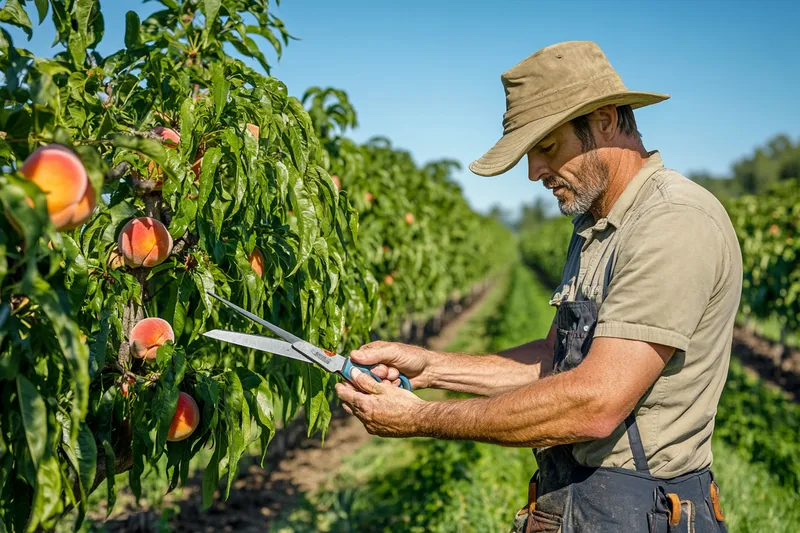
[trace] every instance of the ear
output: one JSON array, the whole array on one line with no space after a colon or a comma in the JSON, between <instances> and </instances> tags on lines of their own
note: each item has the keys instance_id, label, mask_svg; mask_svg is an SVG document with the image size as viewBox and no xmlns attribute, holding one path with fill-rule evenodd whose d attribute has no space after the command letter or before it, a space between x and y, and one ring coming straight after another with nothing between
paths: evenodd
<instances>
[{"instance_id":1,"label":"ear","mask_svg":"<svg viewBox=\"0 0 800 533\"><path fill-rule=\"evenodd\" d=\"M592 112L592 117L591 124L594 126L596 137L602 139L607 142L611 141L617 133L618 117L616 105L610 104L599 108Z\"/></svg>"}]
</instances>

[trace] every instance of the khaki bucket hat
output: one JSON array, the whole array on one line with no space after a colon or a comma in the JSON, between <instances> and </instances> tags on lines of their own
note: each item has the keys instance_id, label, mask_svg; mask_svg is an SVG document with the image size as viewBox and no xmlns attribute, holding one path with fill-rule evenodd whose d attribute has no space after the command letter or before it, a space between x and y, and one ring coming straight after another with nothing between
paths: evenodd
<instances>
[{"instance_id":1,"label":"khaki bucket hat","mask_svg":"<svg viewBox=\"0 0 800 533\"><path fill-rule=\"evenodd\" d=\"M634 109L667 100L670 95L645 92L629 91L598 45L590 41L570 41L549 46L538 51L501 75L501 80L505 89L507 110L503 120L503 136L487 153L469 165L470 170L481 176L496 176L509 170L543 138L562 124L608 104L629 105Z\"/></svg>"}]
</instances>

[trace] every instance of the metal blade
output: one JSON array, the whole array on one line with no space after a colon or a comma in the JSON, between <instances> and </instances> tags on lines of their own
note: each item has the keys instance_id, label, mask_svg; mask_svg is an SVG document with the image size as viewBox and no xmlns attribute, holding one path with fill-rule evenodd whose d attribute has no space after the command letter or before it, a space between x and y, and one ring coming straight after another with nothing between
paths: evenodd
<instances>
[{"instance_id":1,"label":"metal blade","mask_svg":"<svg viewBox=\"0 0 800 533\"><path fill-rule=\"evenodd\" d=\"M224 299L212 292L207 291L208 294L217 299L227 306L235 310L255 322L265 327L285 340L291 343L302 341L302 339L265 320L234 304Z\"/></svg>"},{"instance_id":2,"label":"metal blade","mask_svg":"<svg viewBox=\"0 0 800 533\"><path fill-rule=\"evenodd\" d=\"M223 330L215 329L203 333L204 336L241 346L271 353L302 361L308 363L313 362L291 346L291 344L280 340L254 335Z\"/></svg>"}]
</instances>

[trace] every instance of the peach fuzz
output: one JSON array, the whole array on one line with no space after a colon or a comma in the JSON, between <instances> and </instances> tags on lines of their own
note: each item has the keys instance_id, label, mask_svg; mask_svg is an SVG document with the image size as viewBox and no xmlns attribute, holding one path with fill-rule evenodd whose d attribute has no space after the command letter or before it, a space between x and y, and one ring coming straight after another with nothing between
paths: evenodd
<instances>
[{"instance_id":1,"label":"peach fuzz","mask_svg":"<svg viewBox=\"0 0 800 533\"><path fill-rule=\"evenodd\" d=\"M72 216L66 225L61 229L71 230L81 226L87 222L88 222L92 215L96 206L96 196L91 184L89 184L83 197L77 205Z\"/></svg>"},{"instance_id":2,"label":"peach fuzz","mask_svg":"<svg viewBox=\"0 0 800 533\"><path fill-rule=\"evenodd\" d=\"M169 428L167 436L167 441L174 442L181 441L189 437L195 430L199 424L200 418L199 408L195 400L187 392L180 392L177 405L176 410Z\"/></svg>"},{"instance_id":3,"label":"peach fuzz","mask_svg":"<svg viewBox=\"0 0 800 533\"><path fill-rule=\"evenodd\" d=\"M168 341L174 342L175 339L173 330L170 324L166 321L160 318L153 317L144 319L138 322L131 331L129 338L131 353L135 357L149 361L155 361L157 354L157 349Z\"/></svg>"},{"instance_id":4,"label":"peach fuzz","mask_svg":"<svg viewBox=\"0 0 800 533\"><path fill-rule=\"evenodd\" d=\"M167 229L160 221L149 217L140 217L131 220L125 225L119 235L118 247L124 258L126 265L132 267L153 267L159 265L168 257L171 252L173 244L172 238Z\"/></svg>"},{"instance_id":5,"label":"peach fuzz","mask_svg":"<svg viewBox=\"0 0 800 533\"><path fill-rule=\"evenodd\" d=\"M265 263L263 256L259 249L255 248L254 249L249 256L248 259L252 268L259 277L263 275Z\"/></svg>"},{"instance_id":6,"label":"peach fuzz","mask_svg":"<svg viewBox=\"0 0 800 533\"><path fill-rule=\"evenodd\" d=\"M52 144L37 149L26 159L19 172L35 184L46 194L47 210L53 224L58 230L67 229L75 222L74 218L79 206L85 199L89 185L88 175L81 161L75 153L62 145Z\"/></svg>"}]
</instances>

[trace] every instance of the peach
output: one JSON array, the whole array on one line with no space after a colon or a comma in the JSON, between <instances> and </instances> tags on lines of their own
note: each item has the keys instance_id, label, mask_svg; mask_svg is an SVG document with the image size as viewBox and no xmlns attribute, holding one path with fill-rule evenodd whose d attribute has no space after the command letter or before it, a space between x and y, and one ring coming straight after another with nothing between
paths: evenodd
<instances>
[{"instance_id":1,"label":"peach","mask_svg":"<svg viewBox=\"0 0 800 533\"><path fill-rule=\"evenodd\" d=\"M109 256L107 263L108 269L115 270L124 267L125 263L123 255L119 251L116 246Z\"/></svg>"},{"instance_id":2,"label":"peach","mask_svg":"<svg viewBox=\"0 0 800 533\"><path fill-rule=\"evenodd\" d=\"M341 190L341 183L340 178L336 175L332 175L331 178L335 185L337 190Z\"/></svg>"},{"instance_id":3,"label":"peach","mask_svg":"<svg viewBox=\"0 0 800 533\"><path fill-rule=\"evenodd\" d=\"M366 203L370 204L372 203L374 199L374 195L371 193L367 191L368 192L364 192L364 199Z\"/></svg>"},{"instance_id":4,"label":"peach","mask_svg":"<svg viewBox=\"0 0 800 533\"><path fill-rule=\"evenodd\" d=\"M139 217L131 220L125 225L119 235L118 248L121 252L127 265L131 267L154 267L165 261L171 252L173 244L172 238L167 229L160 221L149 217Z\"/></svg>"},{"instance_id":5,"label":"peach","mask_svg":"<svg viewBox=\"0 0 800 533\"><path fill-rule=\"evenodd\" d=\"M405 216L405 222L408 226L409 225L413 224L415 220L414 216L411 212L407 212Z\"/></svg>"},{"instance_id":6,"label":"peach","mask_svg":"<svg viewBox=\"0 0 800 533\"><path fill-rule=\"evenodd\" d=\"M254 248L248 258L251 266L257 275L260 277L263 275L265 265L264 258L262 254L258 248Z\"/></svg>"},{"instance_id":7,"label":"peach","mask_svg":"<svg viewBox=\"0 0 800 533\"><path fill-rule=\"evenodd\" d=\"M174 442L181 441L189 437L195 430L199 424L200 418L200 413L199 408L195 400L187 392L180 392L177 405L176 410L169 428L167 436L167 441Z\"/></svg>"},{"instance_id":8,"label":"peach","mask_svg":"<svg viewBox=\"0 0 800 533\"><path fill-rule=\"evenodd\" d=\"M131 352L135 357L149 361L155 361L157 354L157 348L169 341L174 342L175 338L171 325L166 321L160 318L153 317L140 320L133 328L130 333L129 339Z\"/></svg>"},{"instance_id":9,"label":"peach","mask_svg":"<svg viewBox=\"0 0 800 533\"><path fill-rule=\"evenodd\" d=\"M87 173L81 161L75 153L62 145L52 144L37 149L27 158L19 170L28 180L32 181L45 193L48 213L53 224L58 230L67 229L75 222L74 217L79 205L87 200L87 190L90 186ZM89 205L87 204L80 209L85 210ZM91 192L92 201L95 197Z\"/></svg>"},{"instance_id":10,"label":"peach","mask_svg":"<svg viewBox=\"0 0 800 533\"><path fill-rule=\"evenodd\" d=\"M394 281L394 277L390 274L387 274L384 278L384 283L388 286L389 286L393 285Z\"/></svg>"},{"instance_id":11,"label":"peach","mask_svg":"<svg viewBox=\"0 0 800 533\"><path fill-rule=\"evenodd\" d=\"M180 136L175 130L161 126L153 128L152 133L157 134L161 138L164 145L169 148L178 148L180 141Z\"/></svg>"},{"instance_id":12,"label":"peach","mask_svg":"<svg viewBox=\"0 0 800 533\"><path fill-rule=\"evenodd\" d=\"M259 137L259 130L260 132L259 126L256 125L251 123L247 123L247 128L257 140Z\"/></svg>"}]
</instances>

